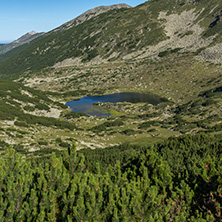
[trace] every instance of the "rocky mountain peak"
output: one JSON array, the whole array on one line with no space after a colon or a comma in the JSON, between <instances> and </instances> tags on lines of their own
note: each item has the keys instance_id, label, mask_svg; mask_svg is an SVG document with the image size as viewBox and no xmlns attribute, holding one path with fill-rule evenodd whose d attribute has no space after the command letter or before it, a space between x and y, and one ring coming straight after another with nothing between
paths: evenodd
<instances>
[{"instance_id":1,"label":"rocky mountain peak","mask_svg":"<svg viewBox=\"0 0 222 222\"><path fill-rule=\"evenodd\" d=\"M26 34L33 35L38 33L34 31L33 31L29 32Z\"/></svg>"}]
</instances>

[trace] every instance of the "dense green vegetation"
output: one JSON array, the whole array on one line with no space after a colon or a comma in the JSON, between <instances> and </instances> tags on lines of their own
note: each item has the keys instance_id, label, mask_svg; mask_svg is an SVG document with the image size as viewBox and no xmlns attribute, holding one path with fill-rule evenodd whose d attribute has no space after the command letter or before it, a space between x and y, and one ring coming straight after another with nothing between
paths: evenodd
<instances>
[{"instance_id":1,"label":"dense green vegetation","mask_svg":"<svg viewBox=\"0 0 222 222\"><path fill-rule=\"evenodd\" d=\"M149 147L131 147L126 145L119 147L98 151L89 150L80 152L76 152L75 144L61 155L52 154L49 161L29 158L23 161L21 154L10 148L7 155L0 160L0 215L1 221L211 221L220 221L222 210L221 204L222 200L222 161L221 150L222 144L221 135L211 136L207 134L199 134L195 136L185 136L178 138L172 138L162 143Z\"/></svg>"},{"instance_id":2,"label":"dense green vegetation","mask_svg":"<svg viewBox=\"0 0 222 222\"><path fill-rule=\"evenodd\" d=\"M0 54L0 62L1 62L15 55L29 46L30 44L27 43L23 45L15 48L11 50L6 53L2 54Z\"/></svg>"},{"instance_id":3,"label":"dense green vegetation","mask_svg":"<svg viewBox=\"0 0 222 222\"><path fill-rule=\"evenodd\" d=\"M9 81L5 81L1 80L0 83L0 120L16 120L14 125L21 126L25 126L27 127L38 124L44 126L58 127L62 129L67 128L71 130L76 128L74 124L68 124L64 122L54 118L42 116L37 116L33 114L24 113L23 109L26 111L44 110L46 112L50 110L50 106L56 106L63 107L64 105L57 102L52 101L44 92L27 87L23 86L22 84ZM23 103L28 104L24 106Z\"/></svg>"},{"instance_id":4,"label":"dense green vegetation","mask_svg":"<svg viewBox=\"0 0 222 222\"><path fill-rule=\"evenodd\" d=\"M114 121L107 121L100 125L96 126L91 129L93 132L97 132L106 131L110 129L108 128L115 126L119 126L123 125L123 122L120 120L116 120Z\"/></svg>"},{"instance_id":5,"label":"dense green vegetation","mask_svg":"<svg viewBox=\"0 0 222 222\"><path fill-rule=\"evenodd\" d=\"M0 58L0 62L1 62L15 55L29 46L36 41L41 38L41 33L38 33L36 34L29 39L30 41L26 43L23 42L24 44L17 46L17 44L12 42L13 43L9 43L10 46L6 45L10 48L11 48L8 52L8 48L6 53L5 51L5 47L3 50L4 52L3 54L2 49L1 49ZM0 46L1 47L1 43ZM34 40L31 40L32 39Z\"/></svg>"},{"instance_id":6,"label":"dense green vegetation","mask_svg":"<svg viewBox=\"0 0 222 222\"><path fill-rule=\"evenodd\" d=\"M222 96L222 94L221 87L217 87L203 92L200 92L198 97L194 100L184 104L177 106L175 110L176 115L175 116L170 122L170 124L175 123L177 123L177 128L181 127L185 130L188 126L188 128L193 128L198 127L210 132L220 131L222 129L222 125L220 122L222 118L220 114L219 113L215 113L211 110L218 109L219 109ZM184 116L194 117L198 115L199 119L191 122L185 121Z\"/></svg>"}]
</instances>

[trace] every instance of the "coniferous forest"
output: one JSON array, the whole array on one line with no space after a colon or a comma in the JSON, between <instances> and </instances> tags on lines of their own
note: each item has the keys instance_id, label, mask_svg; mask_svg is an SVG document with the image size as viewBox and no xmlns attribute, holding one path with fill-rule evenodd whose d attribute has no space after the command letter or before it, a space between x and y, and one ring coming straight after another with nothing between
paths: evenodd
<instances>
[{"instance_id":1,"label":"coniferous forest","mask_svg":"<svg viewBox=\"0 0 222 222\"><path fill-rule=\"evenodd\" d=\"M222 205L222 158L221 154L222 144L221 135L212 135L201 133L194 136L188 135L168 139L164 142L145 147L134 146L127 144L102 150L80 151L76 151L75 143L61 155L53 153L50 158L24 158L12 148L8 148L6 157L0 160L0 221L134 221L221 221Z\"/></svg>"}]
</instances>

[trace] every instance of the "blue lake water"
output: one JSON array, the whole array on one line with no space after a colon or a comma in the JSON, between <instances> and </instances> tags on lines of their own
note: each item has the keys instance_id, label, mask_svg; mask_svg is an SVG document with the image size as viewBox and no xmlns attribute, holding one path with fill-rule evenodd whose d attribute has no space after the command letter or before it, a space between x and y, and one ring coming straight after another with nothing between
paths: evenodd
<instances>
[{"instance_id":1,"label":"blue lake water","mask_svg":"<svg viewBox=\"0 0 222 222\"><path fill-rule=\"evenodd\" d=\"M82 98L78 100L71 101L66 103L66 105L72 109L72 111L77 112L81 112L89 115L96 116L110 116L110 113L106 110L102 108L97 106L93 106L94 103L103 102L117 103L118 102L126 102L137 103L142 102L149 103L155 105L156 105L167 100L157 95L152 94L138 93L124 92L126 93L118 93L100 96L87 96Z\"/></svg>"}]
</instances>

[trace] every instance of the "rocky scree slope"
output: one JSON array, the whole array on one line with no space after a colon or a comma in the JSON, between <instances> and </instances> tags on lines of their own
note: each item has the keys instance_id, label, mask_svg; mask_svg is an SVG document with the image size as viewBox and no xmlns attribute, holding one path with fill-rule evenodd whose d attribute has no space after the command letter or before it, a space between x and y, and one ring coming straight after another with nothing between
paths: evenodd
<instances>
[{"instance_id":1,"label":"rocky scree slope","mask_svg":"<svg viewBox=\"0 0 222 222\"><path fill-rule=\"evenodd\" d=\"M159 59L170 54L179 53L191 53L197 58L204 61L208 61L219 64L222 63L221 57L222 41L221 37L222 27L222 23L220 19L222 7L222 3L215 0L200 0L196 1L178 0L152 0L133 8L129 8L114 9L98 15L78 25L71 28L72 24L76 24L77 20L74 22L68 23L58 29L59 30L66 29L58 33L54 31L49 34L15 56L0 64L0 74L15 74L33 71L38 71L44 68L83 65L90 64L98 64L106 62L123 60L125 61L151 58L152 59Z\"/></svg>"}]
</instances>

